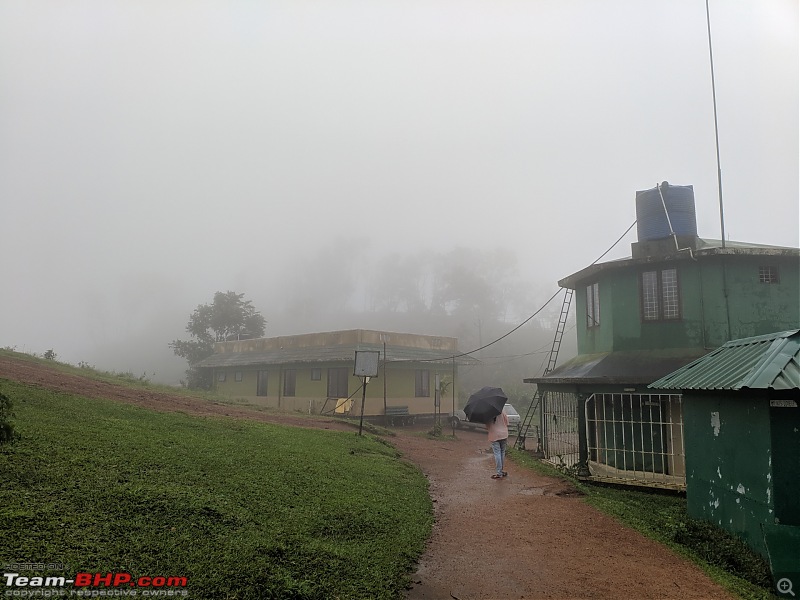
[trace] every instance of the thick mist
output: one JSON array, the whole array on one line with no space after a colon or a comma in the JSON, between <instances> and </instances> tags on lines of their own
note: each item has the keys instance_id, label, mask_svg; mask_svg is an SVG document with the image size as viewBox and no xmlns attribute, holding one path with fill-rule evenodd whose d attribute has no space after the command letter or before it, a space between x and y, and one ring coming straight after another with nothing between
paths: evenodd
<instances>
[{"instance_id":1,"label":"thick mist","mask_svg":"<svg viewBox=\"0 0 800 600\"><path fill-rule=\"evenodd\" d=\"M356 3L144 2L63 2L0 3L0 346L41 354L52 348L60 359L176 383L186 364L172 355L167 343L182 337L190 313L219 291L242 292L267 319L267 336L360 327L457 336L462 351L478 347L528 319L557 289L557 280L590 264L616 241L635 219L634 194L661 181L694 186L700 237L719 238L721 227L705 4L694 0L640 1ZM732 240L797 247L800 243L798 195L798 6L794 0L710 1L726 232ZM486 360L533 374L559 307L552 307L484 354ZM635 229L603 259L628 256Z\"/></svg>"}]
</instances>

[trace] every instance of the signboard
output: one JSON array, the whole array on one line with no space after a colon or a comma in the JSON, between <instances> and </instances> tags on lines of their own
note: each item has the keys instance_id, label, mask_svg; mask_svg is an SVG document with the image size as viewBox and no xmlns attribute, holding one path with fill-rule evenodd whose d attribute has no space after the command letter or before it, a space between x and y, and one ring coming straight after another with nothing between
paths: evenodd
<instances>
[{"instance_id":1,"label":"signboard","mask_svg":"<svg viewBox=\"0 0 800 600\"><path fill-rule=\"evenodd\" d=\"M360 377L377 377L380 351L355 351L355 360L354 375Z\"/></svg>"},{"instance_id":2,"label":"signboard","mask_svg":"<svg viewBox=\"0 0 800 600\"><path fill-rule=\"evenodd\" d=\"M777 399L770 399L770 407L780 407L797 408L797 403L795 400L787 399L783 400Z\"/></svg>"}]
</instances>

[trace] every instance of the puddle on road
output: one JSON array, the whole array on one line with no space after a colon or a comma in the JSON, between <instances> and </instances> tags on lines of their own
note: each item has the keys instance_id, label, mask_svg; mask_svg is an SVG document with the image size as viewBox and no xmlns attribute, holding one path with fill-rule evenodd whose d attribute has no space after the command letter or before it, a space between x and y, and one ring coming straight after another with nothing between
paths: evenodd
<instances>
[{"instance_id":1,"label":"puddle on road","mask_svg":"<svg viewBox=\"0 0 800 600\"><path fill-rule=\"evenodd\" d=\"M526 487L519 491L518 493L522 495L537 496L545 496L570 497L583 496L584 494L577 489L569 487L565 488L559 486L557 490L549 489L555 486L546 486L544 487Z\"/></svg>"}]
</instances>

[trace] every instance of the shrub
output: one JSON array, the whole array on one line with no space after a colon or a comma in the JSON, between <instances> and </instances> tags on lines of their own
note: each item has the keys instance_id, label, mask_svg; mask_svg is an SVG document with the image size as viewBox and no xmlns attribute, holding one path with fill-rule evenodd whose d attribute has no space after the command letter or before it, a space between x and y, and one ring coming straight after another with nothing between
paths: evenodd
<instances>
[{"instance_id":1,"label":"shrub","mask_svg":"<svg viewBox=\"0 0 800 600\"><path fill-rule=\"evenodd\" d=\"M15 430L13 422L10 420L15 416L12 412L12 402L10 398L4 394L0 392L0 445L12 443L18 436L18 434Z\"/></svg>"},{"instance_id":2,"label":"shrub","mask_svg":"<svg viewBox=\"0 0 800 600\"><path fill-rule=\"evenodd\" d=\"M675 542L692 550L710 564L716 565L756 585L766 588L770 588L772 583L769 564L766 560L751 549L739 538L705 521L685 518L674 525L672 536Z\"/></svg>"}]
</instances>

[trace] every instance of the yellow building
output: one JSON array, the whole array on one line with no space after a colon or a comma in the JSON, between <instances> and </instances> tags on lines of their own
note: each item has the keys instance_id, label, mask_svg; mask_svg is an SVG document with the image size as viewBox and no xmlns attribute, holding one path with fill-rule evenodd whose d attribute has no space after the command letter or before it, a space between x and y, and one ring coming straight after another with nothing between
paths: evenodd
<instances>
[{"instance_id":1,"label":"yellow building","mask_svg":"<svg viewBox=\"0 0 800 600\"><path fill-rule=\"evenodd\" d=\"M214 388L218 393L258 405L313 414L361 414L362 378L354 375L355 351L376 351L380 353L378 377L370 380L366 389L365 416L374 418L388 415L401 420L441 413L450 414L454 408L458 382L458 366L478 362L470 357L459 355L456 338L358 329L351 330L224 342L216 343L214 354L195 366L213 371ZM446 389L439 400L440 406L437 411L437 382Z\"/></svg>"}]
</instances>

